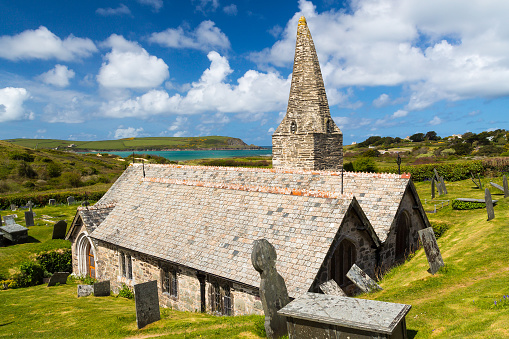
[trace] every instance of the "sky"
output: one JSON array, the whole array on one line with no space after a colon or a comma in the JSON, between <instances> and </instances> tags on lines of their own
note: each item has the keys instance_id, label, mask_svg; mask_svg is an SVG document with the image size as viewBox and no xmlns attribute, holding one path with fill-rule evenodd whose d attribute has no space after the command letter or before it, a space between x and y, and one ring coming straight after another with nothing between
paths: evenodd
<instances>
[{"instance_id":1,"label":"sky","mask_svg":"<svg viewBox=\"0 0 509 339\"><path fill-rule=\"evenodd\" d=\"M221 135L242 138L246 143L264 146L271 145L271 136L286 112L290 86L298 18L305 15L318 54L332 117L343 132L345 144L362 141L373 135L402 137L434 130L440 136L509 128L508 100L509 92L509 2L505 0L356 0L346 1L324 0L269 1L265 0L138 0L69 1L0 0L0 139L23 138L44 138L74 140L101 140L137 137Z\"/></svg>"}]
</instances>

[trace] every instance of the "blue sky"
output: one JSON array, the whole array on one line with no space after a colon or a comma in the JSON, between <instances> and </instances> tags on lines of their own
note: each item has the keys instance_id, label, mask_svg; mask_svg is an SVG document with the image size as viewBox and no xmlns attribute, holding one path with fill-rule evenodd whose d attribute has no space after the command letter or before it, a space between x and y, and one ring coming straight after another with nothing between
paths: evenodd
<instances>
[{"instance_id":1,"label":"blue sky","mask_svg":"<svg viewBox=\"0 0 509 339\"><path fill-rule=\"evenodd\" d=\"M436 131L440 136L502 128L508 129L509 61L509 1L369 0L334 1L196 0L56 1L0 0L0 139L21 138L50 138L76 140L100 140L130 137L223 135L242 138L247 143L271 145L271 135L286 111L292 70L297 22L301 14L306 17L318 53L332 116L343 132L345 144L362 141L373 135L405 137L418 132Z\"/></svg>"}]
</instances>

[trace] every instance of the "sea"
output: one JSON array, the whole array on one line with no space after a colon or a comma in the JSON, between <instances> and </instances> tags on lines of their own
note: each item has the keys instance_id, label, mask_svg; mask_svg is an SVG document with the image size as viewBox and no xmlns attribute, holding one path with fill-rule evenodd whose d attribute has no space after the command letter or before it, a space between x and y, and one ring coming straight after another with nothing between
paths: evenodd
<instances>
[{"instance_id":1,"label":"sea","mask_svg":"<svg viewBox=\"0 0 509 339\"><path fill-rule=\"evenodd\" d=\"M171 151L136 151L135 154L147 154L160 156L173 161L179 161L199 159L216 158L248 157L253 156L272 156L272 147L261 146L265 149L247 150L193 150ZM89 152L92 153L106 153L118 155L122 157L126 157L132 154L134 152L122 151L110 151L106 152Z\"/></svg>"}]
</instances>

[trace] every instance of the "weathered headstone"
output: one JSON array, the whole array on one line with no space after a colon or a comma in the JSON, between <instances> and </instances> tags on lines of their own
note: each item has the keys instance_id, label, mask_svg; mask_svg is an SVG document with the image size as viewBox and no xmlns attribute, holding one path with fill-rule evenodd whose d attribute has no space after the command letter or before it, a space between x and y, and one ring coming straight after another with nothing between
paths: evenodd
<instances>
[{"instance_id":1,"label":"weathered headstone","mask_svg":"<svg viewBox=\"0 0 509 339\"><path fill-rule=\"evenodd\" d=\"M15 223L10 223L12 224L7 224L3 226L0 226L0 232L2 232L4 238L8 239L9 240L14 243L18 243L27 238L28 238L28 228L27 228Z\"/></svg>"},{"instance_id":2,"label":"weathered headstone","mask_svg":"<svg viewBox=\"0 0 509 339\"><path fill-rule=\"evenodd\" d=\"M265 316L265 327L267 338L278 338L288 333L285 317L276 313L290 302L285 282L281 275L276 270L276 264L277 254L274 246L265 239L254 240L251 256L252 265L260 274L261 279L259 291L263 309Z\"/></svg>"},{"instance_id":3,"label":"weathered headstone","mask_svg":"<svg viewBox=\"0 0 509 339\"><path fill-rule=\"evenodd\" d=\"M47 285L48 287L57 285L58 284L63 285L61 284L66 284L67 280L67 279L70 274L69 272L56 272L51 276L50 280Z\"/></svg>"},{"instance_id":4,"label":"weathered headstone","mask_svg":"<svg viewBox=\"0 0 509 339\"><path fill-rule=\"evenodd\" d=\"M34 217L33 212L32 212L29 211L24 213L25 217L26 226L28 227L31 226L35 226L34 221Z\"/></svg>"},{"instance_id":5,"label":"weathered headstone","mask_svg":"<svg viewBox=\"0 0 509 339\"><path fill-rule=\"evenodd\" d=\"M67 225L66 221L62 220L60 220L54 225L53 230L52 239L64 239L66 234L67 226Z\"/></svg>"},{"instance_id":6,"label":"weathered headstone","mask_svg":"<svg viewBox=\"0 0 509 339\"><path fill-rule=\"evenodd\" d=\"M330 280L328 281L323 283L319 286L322 292L327 295L346 296L345 292L340 287L335 280Z\"/></svg>"},{"instance_id":7,"label":"weathered headstone","mask_svg":"<svg viewBox=\"0 0 509 339\"><path fill-rule=\"evenodd\" d=\"M49 200L48 204L51 205L56 205L56 200L54 199L49 199Z\"/></svg>"},{"instance_id":8,"label":"weathered headstone","mask_svg":"<svg viewBox=\"0 0 509 339\"><path fill-rule=\"evenodd\" d=\"M411 309L411 305L392 303L379 301L320 294L307 292L291 302L277 313L286 316L289 335L289 338L348 338L365 339L380 338L407 339L407 334L405 317Z\"/></svg>"},{"instance_id":9,"label":"weathered headstone","mask_svg":"<svg viewBox=\"0 0 509 339\"><path fill-rule=\"evenodd\" d=\"M483 188L479 173L477 173L477 175L479 183L480 189L482 189Z\"/></svg>"},{"instance_id":10,"label":"weathered headstone","mask_svg":"<svg viewBox=\"0 0 509 339\"><path fill-rule=\"evenodd\" d=\"M506 175L504 175L503 178L504 197L505 198L509 197L509 190L508 181Z\"/></svg>"},{"instance_id":11,"label":"weathered headstone","mask_svg":"<svg viewBox=\"0 0 509 339\"><path fill-rule=\"evenodd\" d=\"M91 285L78 285L77 290L77 298L84 297L91 295L93 292L93 286Z\"/></svg>"},{"instance_id":12,"label":"weathered headstone","mask_svg":"<svg viewBox=\"0 0 509 339\"><path fill-rule=\"evenodd\" d=\"M491 185L497 189L503 192L504 191L504 187L497 184L493 182L490 182Z\"/></svg>"},{"instance_id":13,"label":"weathered headstone","mask_svg":"<svg viewBox=\"0 0 509 339\"><path fill-rule=\"evenodd\" d=\"M434 170L434 175L437 180L438 182L440 177L441 176L439 176L437 171L435 167L434 169L433 172Z\"/></svg>"},{"instance_id":14,"label":"weathered headstone","mask_svg":"<svg viewBox=\"0 0 509 339\"><path fill-rule=\"evenodd\" d=\"M432 198L433 200L435 197L435 179L433 176L431 184Z\"/></svg>"},{"instance_id":15,"label":"weathered headstone","mask_svg":"<svg viewBox=\"0 0 509 339\"><path fill-rule=\"evenodd\" d=\"M12 215L6 215L8 216L4 216L4 219L5 225L10 225L15 224L14 216Z\"/></svg>"},{"instance_id":16,"label":"weathered headstone","mask_svg":"<svg viewBox=\"0 0 509 339\"><path fill-rule=\"evenodd\" d=\"M94 297L95 296L109 296L110 294L110 282L111 281L107 280L105 281L94 283L93 288Z\"/></svg>"},{"instance_id":17,"label":"weathered headstone","mask_svg":"<svg viewBox=\"0 0 509 339\"><path fill-rule=\"evenodd\" d=\"M354 263L346 275L355 285L365 293L369 293L369 292L383 289L361 269Z\"/></svg>"},{"instance_id":18,"label":"weathered headstone","mask_svg":"<svg viewBox=\"0 0 509 339\"><path fill-rule=\"evenodd\" d=\"M444 194L444 193L442 185L440 178L440 176L437 180L437 185L439 196Z\"/></svg>"},{"instance_id":19,"label":"weathered headstone","mask_svg":"<svg viewBox=\"0 0 509 339\"><path fill-rule=\"evenodd\" d=\"M71 205L75 203L75 200L73 196L71 196L67 197L68 206L69 205Z\"/></svg>"},{"instance_id":20,"label":"weathered headstone","mask_svg":"<svg viewBox=\"0 0 509 339\"><path fill-rule=\"evenodd\" d=\"M158 294L157 280L151 281L134 285L135 302L136 312L137 327L140 329L147 325L156 321L160 320L160 314Z\"/></svg>"},{"instance_id":21,"label":"weathered headstone","mask_svg":"<svg viewBox=\"0 0 509 339\"><path fill-rule=\"evenodd\" d=\"M28 201L27 206L29 208L29 212L33 213L33 209L32 209L34 205L31 201Z\"/></svg>"},{"instance_id":22,"label":"weathered headstone","mask_svg":"<svg viewBox=\"0 0 509 339\"><path fill-rule=\"evenodd\" d=\"M486 207L488 218L487 220L489 221L495 218L493 203L491 196L491 194L488 188L486 188L485 191L485 199Z\"/></svg>"},{"instance_id":23,"label":"weathered headstone","mask_svg":"<svg viewBox=\"0 0 509 339\"><path fill-rule=\"evenodd\" d=\"M17 208L17 206L15 204L11 204L10 207L11 211L15 211Z\"/></svg>"},{"instance_id":24,"label":"weathered headstone","mask_svg":"<svg viewBox=\"0 0 509 339\"><path fill-rule=\"evenodd\" d=\"M419 237L425 251L430 268L429 270L431 274L435 274L440 268L444 266L444 264L436 239L434 232L431 226L422 230L418 231Z\"/></svg>"},{"instance_id":25,"label":"weathered headstone","mask_svg":"<svg viewBox=\"0 0 509 339\"><path fill-rule=\"evenodd\" d=\"M442 177L440 178L443 191L445 195L449 193L448 192L445 184L444 177Z\"/></svg>"}]
</instances>

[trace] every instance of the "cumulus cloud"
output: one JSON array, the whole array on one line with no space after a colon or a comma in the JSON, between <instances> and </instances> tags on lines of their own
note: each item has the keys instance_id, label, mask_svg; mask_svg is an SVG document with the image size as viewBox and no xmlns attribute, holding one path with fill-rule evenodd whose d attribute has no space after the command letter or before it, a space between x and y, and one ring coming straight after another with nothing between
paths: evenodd
<instances>
[{"instance_id":1,"label":"cumulus cloud","mask_svg":"<svg viewBox=\"0 0 509 339\"><path fill-rule=\"evenodd\" d=\"M159 86L165 80L169 77L168 67L163 60L151 55L137 43L129 41L118 35L112 34L105 43L105 46L111 47L111 52L107 54L97 77L99 84L104 87L111 88L147 89Z\"/></svg>"},{"instance_id":2,"label":"cumulus cloud","mask_svg":"<svg viewBox=\"0 0 509 339\"><path fill-rule=\"evenodd\" d=\"M187 123L188 119L187 117L178 116L173 124L168 127L168 130L171 131L175 131L184 127L185 124Z\"/></svg>"},{"instance_id":3,"label":"cumulus cloud","mask_svg":"<svg viewBox=\"0 0 509 339\"><path fill-rule=\"evenodd\" d=\"M429 120L429 124L433 126L441 124L443 121L439 117L435 116L434 117L430 122Z\"/></svg>"},{"instance_id":4,"label":"cumulus cloud","mask_svg":"<svg viewBox=\"0 0 509 339\"><path fill-rule=\"evenodd\" d=\"M324 79L329 88L339 88L353 86L405 86L409 89L406 110L416 110L423 109L441 100L453 101L478 97L491 98L509 95L509 40L507 36L509 25L505 14L509 9L509 1L495 0L488 3L454 0L445 5L437 0L426 1L412 0L360 0L348 2L350 7L343 11L328 11L319 13L310 1L299 0L299 11L288 22L279 40L270 48L251 54L250 58L261 67L289 67L293 60L297 22L300 15L305 15L310 28L324 75ZM384 96L372 102L374 106L385 104L389 98Z\"/></svg>"},{"instance_id":5,"label":"cumulus cloud","mask_svg":"<svg viewBox=\"0 0 509 339\"><path fill-rule=\"evenodd\" d=\"M226 14L236 16L238 12L237 7L235 4L230 4L232 5L226 6L223 9L223 10Z\"/></svg>"},{"instance_id":6,"label":"cumulus cloud","mask_svg":"<svg viewBox=\"0 0 509 339\"><path fill-rule=\"evenodd\" d=\"M5 35L0 37L0 57L14 61L26 59L41 59L45 60L52 59L67 61L83 58L89 56L98 51L95 45L89 38L80 38L70 35L66 38L62 40L50 31L44 26L40 26L37 30L27 30L19 34L12 36Z\"/></svg>"},{"instance_id":7,"label":"cumulus cloud","mask_svg":"<svg viewBox=\"0 0 509 339\"><path fill-rule=\"evenodd\" d=\"M30 94L28 92L25 88L19 88L7 87L0 90L0 122L4 122L16 120L21 120L25 119L32 120L34 119L34 114L23 107L23 103L30 98Z\"/></svg>"},{"instance_id":8,"label":"cumulus cloud","mask_svg":"<svg viewBox=\"0 0 509 339\"><path fill-rule=\"evenodd\" d=\"M263 117L263 113L283 109L286 105L289 91L290 81L275 73L263 73L252 70L248 70L241 78L237 79L237 85L231 85L227 78L233 71L230 67L227 59L216 52L209 52L208 57L211 63L209 68L205 70L199 80L191 84L191 88L184 95L176 94L170 97L165 90L151 90L143 95L126 100L111 101L103 105L102 110L104 115L112 117L147 117L158 114L195 114L209 112L232 113L240 113L244 118L249 116L258 119Z\"/></svg>"},{"instance_id":9,"label":"cumulus cloud","mask_svg":"<svg viewBox=\"0 0 509 339\"><path fill-rule=\"evenodd\" d=\"M149 39L150 42L159 44L166 47L175 48L185 48L201 50L206 52L217 49L222 50L228 50L230 47L230 42L226 35L217 27L213 21L207 20L202 22L192 31L185 29L181 26L175 29L169 27L167 30L157 33L152 33Z\"/></svg>"},{"instance_id":10,"label":"cumulus cloud","mask_svg":"<svg viewBox=\"0 0 509 339\"><path fill-rule=\"evenodd\" d=\"M65 87L69 85L69 80L75 77L75 72L67 68L67 66L57 64L54 68L40 75L38 78L45 83L59 87Z\"/></svg>"},{"instance_id":11,"label":"cumulus cloud","mask_svg":"<svg viewBox=\"0 0 509 339\"><path fill-rule=\"evenodd\" d=\"M407 116L409 112L405 110L398 110L392 114L391 118L395 119L397 118L401 118Z\"/></svg>"},{"instance_id":12,"label":"cumulus cloud","mask_svg":"<svg viewBox=\"0 0 509 339\"><path fill-rule=\"evenodd\" d=\"M137 137L142 134L144 131L143 127L137 128L130 127L126 128L123 128L123 126L119 126L114 133L114 138L117 139L130 138Z\"/></svg>"},{"instance_id":13,"label":"cumulus cloud","mask_svg":"<svg viewBox=\"0 0 509 339\"><path fill-rule=\"evenodd\" d=\"M152 7L154 12L158 12L163 6L163 1L161 0L137 0L139 4L150 6Z\"/></svg>"},{"instance_id":14,"label":"cumulus cloud","mask_svg":"<svg viewBox=\"0 0 509 339\"><path fill-rule=\"evenodd\" d=\"M390 99L389 95L385 94L381 94L377 99L373 100L373 106L377 107L378 108L386 106L390 104Z\"/></svg>"},{"instance_id":15,"label":"cumulus cloud","mask_svg":"<svg viewBox=\"0 0 509 339\"><path fill-rule=\"evenodd\" d=\"M267 134L272 135L275 131L276 130L272 127L268 129Z\"/></svg>"},{"instance_id":16,"label":"cumulus cloud","mask_svg":"<svg viewBox=\"0 0 509 339\"><path fill-rule=\"evenodd\" d=\"M192 0L192 2L195 6L196 10L201 12L205 14L207 12L212 12L216 11L219 6L219 0Z\"/></svg>"},{"instance_id":17,"label":"cumulus cloud","mask_svg":"<svg viewBox=\"0 0 509 339\"><path fill-rule=\"evenodd\" d=\"M97 14L104 16L110 16L131 15L131 12L129 8L123 4L120 4L119 7L115 8L98 8L96 11Z\"/></svg>"}]
</instances>

